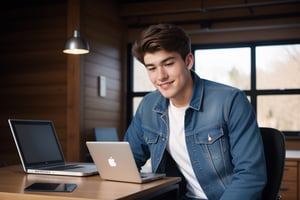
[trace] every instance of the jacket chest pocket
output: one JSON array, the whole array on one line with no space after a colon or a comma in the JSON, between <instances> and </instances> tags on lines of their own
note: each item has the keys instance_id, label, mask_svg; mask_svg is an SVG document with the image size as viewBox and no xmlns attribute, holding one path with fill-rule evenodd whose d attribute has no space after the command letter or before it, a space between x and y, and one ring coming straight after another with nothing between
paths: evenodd
<instances>
[{"instance_id":1,"label":"jacket chest pocket","mask_svg":"<svg viewBox=\"0 0 300 200\"><path fill-rule=\"evenodd\" d=\"M159 136L158 134L149 132L146 132L144 135L144 139L147 144L149 145L156 144L158 142Z\"/></svg>"},{"instance_id":2,"label":"jacket chest pocket","mask_svg":"<svg viewBox=\"0 0 300 200\"><path fill-rule=\"evenodd\" d=\"M145 131L143 137L146 143L147 144L150 151L151 155L156 155L157 152L159 148L157 147L161 146L159 144L160 135L158 133L150 131Z\"/></svg>"},{"instance_id":3,"label":"jacket chest pocket","mask_svg":"<svg viewBox=\"0 0 300 200\"><path fill-rule=\"evenodd\" d=\"M214 128L200 131L195 134L194 135L194 141L197 147L201 148L204 153L206 157L210 157L213 159L221 159L224 155L225 152L228 151L228 138L221 127L217 128Z\"/></svg>"}]
</instances>

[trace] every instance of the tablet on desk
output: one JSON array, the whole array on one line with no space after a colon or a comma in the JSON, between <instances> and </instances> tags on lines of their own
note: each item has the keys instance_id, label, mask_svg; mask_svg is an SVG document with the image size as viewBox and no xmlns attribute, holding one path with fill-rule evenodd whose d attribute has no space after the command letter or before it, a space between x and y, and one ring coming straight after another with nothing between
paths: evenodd
<instances>
[{"instance_id":1,"label":"tablet on desk","mask_svg":"<svg viewBox=\"0 0 300 200\"><path fill-rule=\"evenodd\" d=\"M34 183L25 188L24 191L31 192L72 192L77 186L76 184L70 183L46 183L36 182L38 183Z\"/></svg>"}]
</instances>

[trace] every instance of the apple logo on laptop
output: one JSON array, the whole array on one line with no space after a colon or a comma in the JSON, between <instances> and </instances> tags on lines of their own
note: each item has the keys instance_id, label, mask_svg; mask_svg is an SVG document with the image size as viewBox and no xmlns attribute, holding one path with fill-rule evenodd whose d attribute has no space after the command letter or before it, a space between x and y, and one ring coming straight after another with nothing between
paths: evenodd
<instances>
[{"instance_id":1,"label":"apple logo on laptop","mask_svg":"<svg viewBox=\"0 0 300 200\"><path fill-rule=\"evenodd\" d=\"M110 167L116 167L117 165L116 161L115 160L111 155L108 159L108 164L109 162Z\"/></svg>"}]
</instances>

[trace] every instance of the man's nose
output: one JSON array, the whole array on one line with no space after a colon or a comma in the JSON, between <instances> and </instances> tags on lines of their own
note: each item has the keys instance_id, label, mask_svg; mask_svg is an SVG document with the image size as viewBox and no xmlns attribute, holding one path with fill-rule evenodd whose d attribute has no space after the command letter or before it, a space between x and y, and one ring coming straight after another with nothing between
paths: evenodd
<instances>
[{"instance_id":1,"label":"man's nose","mask_svg":"<svg viewBox=\"0 0 300 200\"><path fill-rule=\"evenodd\" d=\"M168 76L167 72L166 71L163 67L158 67L158 72L157 70L158 75L157 73L157 78L160 80L165 80Z\"/></svg>"}]
</instances>

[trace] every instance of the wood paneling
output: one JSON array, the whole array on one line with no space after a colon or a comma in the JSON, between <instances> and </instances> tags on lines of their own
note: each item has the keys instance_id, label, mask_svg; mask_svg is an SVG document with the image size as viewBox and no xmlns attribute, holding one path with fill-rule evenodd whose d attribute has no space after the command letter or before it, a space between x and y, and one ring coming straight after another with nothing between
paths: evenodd
<instances>
[{"instance_id":1,"label":"wood paneling","mask_svg":"<svg viewBox=\"0 0 300 200\"><path fill-rule=\"evenodd\" d=\"M21 4L1 8L0 17L1 26L0 39L0 54L2 70L0 74L0 134L0 162L11 164L19 162L7 121L8 118L40 119L48 119L53 120L62 147L67 160L72 161L84 160L87 152L85 145L86 140L94 139L92 130L96 127L107 126L112 126L120 130L123 125L120 120L122 115L121 100L126 97L121 96L122 72L122 52L124 44L123 29L117 11L117 5L111 0L102 1L92 0L84 1L80 0L60 1L45 1L41 2L26 0ZM72 35L74 29L79 29L90 45L91 49L90 55L66 55L61 52L66 39ZM107 83L106 97L99 97L98 93L99 89L98 76L105 76Z\"/></svg>"},{"instance_id":2,"label":"wood paneling","mask_svg":"<svg viewBox=\"0 0 300 200\"><path fill-rule=\"evenodd\" d=\"M179 0L151 1L143 2L129 2L121 4L120 9L120 15L128 25L129 29L128 38L130 42L134 41L143 28L151 24L164 23L172 23L182 26L191 36L193 43L202 44L257 41L266 40L271 40L294 39L299 38L300 26L299 22L300 20L300 1L270 1L266 0L248 1L237 0L227 1L223 0L219 1L215 0L206 1L188 0L183 2Z\"/></svg>"},{"instance_id":3,"label":"wood paneling","mask_svg":"<svg viewBox=\"0 0 300 200\"><path fill-rule=\"evenodd\" d=\"M63 134L66 130L66 57L62 53L62 43L65 39L66 15L66 3L65 2L46 5L36 5L16 7L1 7L1 14L0 21L2 25L0 33L0 56L1 60L0 89L1 96L0 101L0 133L1 137L0 146L0 161L10 164L19 162L15 146L8 126L7 119L12 118L37 119L49 119L54 120L60 138L64 138ZM66 145L62 144L63 148Z\"/></svg>"},{"instance_id":4,"label":"wood paneling","mask_svg":"<svg viewBox=\"0 0 300 200\"><path fill-rule=\"evenodd\" d=\"M73 162L80 159L80 144L81 140L80 129L81 124L80 119L80 77L81 69L80 55L67 55L67 100L67 107L66 105L67 113L67 119L66 124L67 128L66 135L66 144L67 148L66 151L66 155L67 159ZM79 29L81 32L80 25L81 21L80 19L81 17L80 0L74 0L68 1L67 16L67 33L69 38L75 29Z\"/></svg>"},{"instance_id":5,"label":"wood paneling","mask_svg":"<svg viewBox=\"0 0 300 200\"><path fill-rule=\"evenodd\" d=\"M112 1L103 1L91 0L82 2L82 17L81 26L84 30L83 34L90 43L90 53L85 56L83 60L82 79L81 85L82 95L82 100L81 104L83 112L82 112L81 116L83 124L81 130L84 141L93 139L93 128L98 127L116 127L120 134L122 125L121 120L122 111L121 109L122 101L125 97L121 97L121 93L122 61L121 53L124 42L123 29L117 11L117 5ZM106 96L101 98L98 94L99 88L98 77L102 76L106 77ZM86 155L87 151L86 150L85 144L83 144L82 149L84 149L82 156Z\"/></svg>"}]
</instances>

